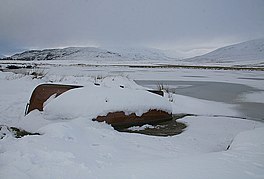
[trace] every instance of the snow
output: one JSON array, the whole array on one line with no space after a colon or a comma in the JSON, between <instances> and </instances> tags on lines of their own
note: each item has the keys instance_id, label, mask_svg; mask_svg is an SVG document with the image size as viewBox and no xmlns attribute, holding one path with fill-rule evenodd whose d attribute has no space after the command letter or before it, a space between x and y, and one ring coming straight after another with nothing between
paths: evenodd
<instances>
[{"instance_id":1,"label":"snow","mask_svg":"<svg viewBox=\"0 0 264 179\"><path fill-rule=\"evenodd\" d=\"M156 163L155 161L150 162L148 161L140 161L133 165L120 166L115 168L111 168L111 173L115 173L114 177L118 177L121 178L126 176L130 176L130 178L143 177L145 176L153 178L160 178L164 177L164 172L167 178L174 178L175 176L178 178L246 178L263 178L263 140L258 136L263 135L264 129L261 128L250 131L242 133L235 138L233 142L239 141L239 144L243 146L246 144L245 150L238 150L236 145L233 147L231 144L231 149L227 151L220 152L216 152L185 159L181 159L175 160L174 158L170 159L162 160ZM126 174L122 173L116 173L119 171L126 170L131 167ZM252 142L251 140L256 138L257 137L257 141ZM243 139L242 136L248 136L247 139ZM109 169L107 174L101 176L105 176L110 173ZM157 168L159 170L153 170ZM253 160L254 162L250 162ZM252 146L250 145L255 144Z\"/></svg>"},{"instance_id":2,"label":"snow","mask_svg":"<svg viewBox=\"0 0 264 179\"><path fill-rule=\"evenodd\" d=\"M176 51L172 52L165 50L146 48L124 48L104 47L106 48L98 47L72 47L57 49L31 50L16 54L10 57L14 60L18 60L37 63L64 64L70 64L68 63L79 65L83 64L94 65L112 64L119 65L129 65L133 64L142 65L140 64L149 65L176 64L177 65L202 65L225 66L232 66L263 67L264 53L264 39L257 39L223 47L222 47L206 54L198 56L183 59L180 58L181 54ZM180 54L175 56L175 54Z\"/></svg>"},{"instance_id":3,"label":"snow","mask_svg":"<svg viewBox=\"0 0 264 179\"><path fill-rule=\"evenodd\" d=\"M218 118L214 119L206 118L197 118L189 117L183 120L190 126L186 132L178 136L163 138L132 134L118 133L104 123L96 123L83 118L62 122L52 123L43 127L37 131L43 134L40 136L29 136L16 140L10 137L6 138L2 141L5 145L1 145L1 176L8 178L14 178L22 176L22 178L34 177L43 178L48 176L51 178L70 178L78 176L78 178L87 178L94 177L103 178L107 177L114 178L143 178L150 177L159 178L163 176L171 177L180 176L187 178L198 173L201 177L216 176L227 176L230 170L225 170L227 163L234 171L230 177L237 176L244 177L249 175L238 172L239 166L234 166L234 164L247 165L251 160L242 155L240 150L232 155L239 155L243 158L244 162L240 162L240 158L231 160L229 154L225 149L231 142L236 133L245 130L252 129L258 124L255 122L235 120L231 121L227 118ZM220 170L222 175L217 175L210 170ZM206 167L209 167L208 173L203 173ZM251 167L247 170L256 171L255 167ZM223 155L224 161L218 158ZM203 129L205 123L208 130ZM229 161L235 162L230 166ZM257 154L252 153L251 155L256 156ZM259 143L254 143L254 145L259 145ZM211 156L217 154L215 158ZM263 164L262 159L259 164ZM188 171L192 168L192 172Z\"/></svg>"},{"instance_id":4,"label":"snow","mask_svg":"<svg viewBox=\"0 0 264 179\"><path fill-rule=\"evenodd\" d=\"M33 79L28 75L0 72L0 125L12 126L24 129L30 132L36 132L42 134L16 138L5 128L1 129L7 134L0 141L0 178L116 178L253 178L264 178L264 149L263 145L264 123L246 119L237 108L238 103L229 103L195 98L185 95L174 94L165 96L172 99L171 103L159 96L143 91L145 88L136 84L133 80L167 80L217 82L235 83L248 86L257 90L264 90L264 84L253 78L261 78L264 72L191 70L181 69L131 69L127 67L100 67L72 66L65 63L64 66L55 66L43 65L48 71L47 75L41 79ZM183 133L169 137L150 136L139 134L118 132L109 125L90 120L99 113L102 109L113 110L121 109L140 114L147 109L145 105L135 108L143 99L150 97L154 102L149 101L148 108L154 107L167 109L169 104L173 114L187 113L196 115L176 120L187 125ZM44 112L33 111L24 117L24 109L34 88L38 85L47 82L70 84L78 84L86 87L72 90L54 99L50 98L46 104ZM246 99L255 102L263 101L263 95L258 95L259 99L250 97ZM121 104L127 104L127 106L116 104L118 95L128 97L121 100ZM146 125L140 128L132 128L132 130L142 130L156 126ZM138 99L134 98L128 103L129 95L140 95ZM98 107L94 99L103 101L102 105ZM80 107L80 111L70 110L72 105L75 109ZM76 99L78 99L83 106L78 106ZM106 98L111 105L107 106L105 102ZM101 86L94 86L95 82ZM94 95L96 90L98 96ZM121 84L125 88L120 88ZM89 101L88 97L93 99Z\"/></svg>"},{"instance_id":5,"label":"snow","mask_svg":"<svg viewBox=\"0 0 264 179\"><path fill-rule=\"evenodd\" d=\"M261 92L256 92L248 93L241 95L239 100L242 101L251 102L264 103L263 99L264 93L264 91L259 91Z\"/></svg>"},{"instance_id":6,"label":"snow","mask_svg":"<svg viewBox=\"0 0 264 179\"><path fill-rule=\"evenodd\" d=\"M110 50L115 52L128 59L138 60L142 61L149 60L160 61L161 59L164 60L174 60L177 58L172 58L171 56L166 53L166 51L158 49L150 48L119 48L107 47L107 49L111 49Z\"/></svg>"},{"instance_id":7,"label":"snow","mask_svg":"<svg viewBox=\"0 0 264 179\"><path fill-rule=\"evenodd\" d=\"M151 129L155 128L155 126L147 124L146 124L142 126L133 126L128 128L128 130L133 131L138 131L147 129Z\"/></svg>"},{"instance_id":8,"label":"snow","mask_svg":"<svg viewBox=\"0 0 264 179\"><path fill-rule=\"evenodd\" d=\"M213 51L204 55L199 56L187 59L184 60L186 61L191 61L197 63L233 63L239 65L250 64L259 63L259 64L263 63L264 59L264 39L255 39L257 40L253 40L240 43L220 48Z\"/></svg>"},{"instance_id":9,"label":"snow","mask_svg":"<svg viewBox=\"0 0 264 179\"><path fill-rule=\"evenodd\" d=\"M94 47L67 47L69 48L57 49L32 50L16 54L10 57L15 60L27 60L31 61L38 60L70 60L75 59L72 61L80 61L82 60L91 62L95 60L102 61L134 61L151 60L149 61L167 60L171 59L164 54L161 50L144 48L138 49L132 48L124 49L120 49L108 48L108 50L102 48Z\"/></svg>"},{"instance_id":10,"label":"snow","mask_svg":"<svg viewBox=\"0 0 264 179\"><path fill-rule=\"evenodd\" d=\"M126 115L134 113L138 116L140 116L150 110L161 110L166 112L171 113L171 106L169 102L164 98L158 95L149 92L144 90L135 90L123 88L109 88L95 85L85 86L85 87L68 91L65 94L61 95L49 103L48 105L44 107L44 114L47 119L73 119L79 117L86 117L89 119L93 119L99 116L104 116L111 112L124 111Z\"/></svg>"},{"instance_id":11,"label":"snow","mask_svg":"<svg viewBox=\"0 0 264 179\"><path fill-rule=\"evenodd\" d=\"M238 112L234 110L235 106L236 105L221 103L222 102L217 102L199 99L186 96L173 94L173 100L172 104L173 114L183 113L184 114L189 114L191 110L191 114L200 115L217 115L236 116L240 114ZM178 102L181 101L181 103Z\"/></svg>"},{"instance_id":12,"label":"snow","mask_svg":"<svg viewBox=\"0 0 264 179\"><path fill-rule=\"evenodd\" d=\"M54 99L55 99L57 94L56 93L52 95L43 103L43 107L47 106L48 102L49 103Z\"/></svg>"}]
</instances>

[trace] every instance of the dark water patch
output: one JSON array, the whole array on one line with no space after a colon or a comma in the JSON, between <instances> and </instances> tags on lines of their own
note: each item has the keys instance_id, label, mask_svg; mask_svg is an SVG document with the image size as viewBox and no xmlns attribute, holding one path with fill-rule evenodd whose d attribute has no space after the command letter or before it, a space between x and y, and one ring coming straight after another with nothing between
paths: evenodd
<instances>
[{"instance_id":1,"label":"dark water patch","mask_svg":"<svg viewBox=\"0 0 264 179\"><path fill-rule=\"evenodd\" d=\"M101 70L97 69L99 70L89 69L83 69L85 70L81 70L83 71L96 72L100 72L104 70Z\"/></svg>"},{"instance_id":2,"label":"dark water patch","mask_svg":"<svg viewBox=\"0 0 264 179\"><path fill-rule=\"evenodd\" d=\"M238 104L237 109L242 112L245 116L252 119L253 120L260 121L264 121L264 103L248 102L241 102L239 103Z\"/></svg>"},{"instance_id":3,"label":"dark water patch","mask_svg":"<svg viewBox=\"0 0 264 179\"><path fill-rule=\"evenodd\" d=\"M119 73L117 74L122 73L134 73L134 71L129 71L121 70L119 71L111 71L111 73Z\"/></svg>"},{"instance_id":4,"label":"dark water patch","mask_svg":"<svg viewBox=\"0 0 264 179\"><path fill-rule=\"evenodd\" d=\"M178 69L176 68L183 69L192 69L209 70L227 70L232 71L230 70L235 70L242 71L240 70L247 71L264 71L264 69L261 67L247 67L223 66L203 66L197 65L199 66L191 65L159 65L155 66L151 65L129 65L130 68L173 68ZM228 63L230 62L226 62L224 63Z\"/></svg>"},{"instance_id":5,"label":"dark water patch","mask_svg":"<svg viewBox=\"0 0 264 179\"><path fill-rule=\"evenodd\" d=\"M176 120L187 116L195 116L191 114L175 114L177 115L173 115L173 119L168 121L157 124L150 127L148 127L142 130L131 130L131 128L118 129L119 133L120 132L137 133L146 135L157 136L162 136L164 137L177 135L183 132L187 125L181 122L179 122Z\"/></svg>"},{"instance_id":6,"label":"dark water patch","mask_svg":"<svg viewBox=\"0 0 264 179\"><path fill-rule=\"evenodd\" d=\"M182 77L186 77L199 78L209 78L205 76L198 76L192 75L194 76L190 75L189 76L187 75Z\"/></svg>"}]
</instances>

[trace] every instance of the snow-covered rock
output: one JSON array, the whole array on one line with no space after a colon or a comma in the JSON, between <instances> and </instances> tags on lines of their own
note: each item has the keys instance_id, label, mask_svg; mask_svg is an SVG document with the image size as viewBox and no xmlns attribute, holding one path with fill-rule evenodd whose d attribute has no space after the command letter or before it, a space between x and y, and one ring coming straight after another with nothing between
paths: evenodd
<instances>
[{"instance_id":1,"label":"snow-covered rock","mask_svg":"<svg viewBox=\"0 0 264 179\"><path fill-rule=\"evenodd\" d=\"M239 63L240 62L242 63L246 61L257 62L264 62L264 39L258 39L254 40L248 41L241 43L232 45L220 48L213 51L204 55L198 56L191 58L185 59L185 61L198 62L196 63L203 62L224 63L230 63L235 62Z\"/></svg>"}]
</instances>

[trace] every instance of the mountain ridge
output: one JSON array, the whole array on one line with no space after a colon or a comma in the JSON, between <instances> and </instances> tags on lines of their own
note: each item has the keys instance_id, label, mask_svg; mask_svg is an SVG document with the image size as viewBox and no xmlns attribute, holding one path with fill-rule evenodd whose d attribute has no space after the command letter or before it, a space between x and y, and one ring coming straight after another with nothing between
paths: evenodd
<instances>
[{"instance_id":1,"label":"mountain ridge","mask_svg":"<svg viewBox=\"0 0 264 179\"><path fill-rule=\"evenodd\" d=\"M176 58L169 57L164 51L156 49L138 48L115 48L117 49L109 48L105 49L96 47L74 47L60 48L37 50L30 50L18 53L10 57L5 57L1 59L30 61L47 60L84 60L96 62L119 62L126 61L143 62L168 63L178 63L192 65L209 64L238 65L260 66L264 66L264 38L247 41L219 48L211 52L207 53L203 55L197 56L191 58L187 58L180 60Z\"/></svg>"},{"instance_id":2,"label":"mountain ridge","mask_svg":"<svg viewBox=\"0 0 264 179\"><path fill-rule=\"evenodd\" d=\"M248 61L260 61L264 62L264 38L260 38L262 39L257 39L231 45L219 48L211 52L202 55L184 59L184 61L189 62L203 62L212 63L210 62L219 63L231 63L235 62L237 63L241 62L242 63Z\"/></svg>"},{"instance_id":3,"label":"mountain ridge","mask_svg":"<svg viewBox=\"0 0 264 179\"><path fill-rule=\"evenodd\" d=\"M107 50L102 48L92 47L66 47L68 48L55 49L57 48L52 49L34 50L30 50L20 53L15 54L8 58L11 60L23 60L27 61L42 60L98 60L152 60L168 60L169 58L164 54L151 49L138 50L134 49L112 50Z\"/></svg>"}]
</instances>

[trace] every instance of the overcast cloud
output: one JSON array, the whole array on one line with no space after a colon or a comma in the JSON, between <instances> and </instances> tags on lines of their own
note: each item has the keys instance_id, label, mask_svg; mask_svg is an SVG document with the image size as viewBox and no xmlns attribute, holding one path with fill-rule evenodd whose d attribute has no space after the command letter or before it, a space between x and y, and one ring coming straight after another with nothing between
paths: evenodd
<instances>
[{"instance_id":1,"label":"overcast cloud","mask_svg":"<svg viewBox=\"0 0 264 179\"><path fill-rule=\"evenodd\" d=\"M9 54L22 49L37 48L47 48L73 46L94 46L135 47L148 47L173 50L207 50L238 42L264 37L264 0L157 0L0 0L0 54Z\"/></svg>"}]
</instances>

